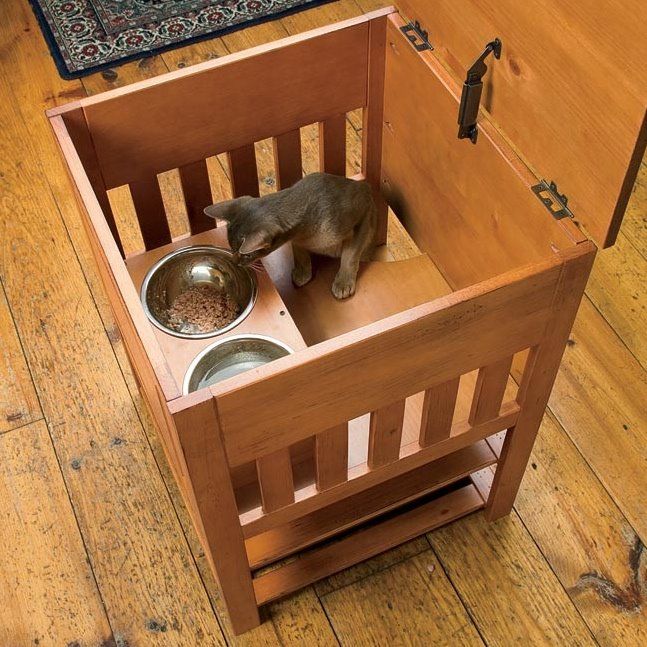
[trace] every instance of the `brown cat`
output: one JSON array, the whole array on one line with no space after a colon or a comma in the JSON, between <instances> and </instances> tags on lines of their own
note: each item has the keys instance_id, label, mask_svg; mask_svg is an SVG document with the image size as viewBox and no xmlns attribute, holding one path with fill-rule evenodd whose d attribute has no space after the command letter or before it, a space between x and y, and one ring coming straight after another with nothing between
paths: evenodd
<instances>
[{"instance_id":1,"label":"brown cat","mask_svg":"<svg viewBox=\"0 0 647 647\"><path fill-rule=\"evenodd\" d=\"M305 177L291 187L259 198L245 196L212 205L204 210L206 215L227 221L229 244L240 264L249 264L273 251L286 242L291 241L295 264L292 274L293 282L298 286L304 285L312 279L310 252L341 258L340 266L332 286L332 293L338 300L354 295L360 258L371 248L376 226L376 210L369 183L323 173L313 173Z\"/></svg>"}]
</instances>

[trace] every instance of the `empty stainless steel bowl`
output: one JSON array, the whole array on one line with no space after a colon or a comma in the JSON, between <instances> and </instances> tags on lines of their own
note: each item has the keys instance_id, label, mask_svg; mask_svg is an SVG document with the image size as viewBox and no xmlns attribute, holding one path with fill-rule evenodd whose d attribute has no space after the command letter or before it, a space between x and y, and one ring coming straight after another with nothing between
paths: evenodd
<instances>
[{"instance_id":1,"label":"empty stainless steel bowl","mask_svg":"<svg viewBox=\"0 0 647 647\"><path fill-rule=\"evenodd\" d=\"M145 312L152 323L165 332L178 337L198 339L214 336L230 330L244 319L254 306L257 290L256 278L253 272L247 268L234 263L232 253L226 249L206 245L181 248L170 253L158 261L148 272L141 287L140 296ZM177 297L191 287L205 284L209 284L225 291L239 306L240 312L237 318L226 326L208 331L193 332L190 325L178 330L170 327L168 311Z\"/></svg>"},{"instance_id":2,"label":"empty stainless steel bowl","mask_svg":"<svg viewBox=\"0 0 647 647\"><path fill-rule=\"evenodd\" d=\"M215 342L201 351L193 361L187 370L183 384L183 394L187 394L246 371L293 353L291 348L278 340L265 336L249 334L229 337Z\"/></svg>"}]
</instances>

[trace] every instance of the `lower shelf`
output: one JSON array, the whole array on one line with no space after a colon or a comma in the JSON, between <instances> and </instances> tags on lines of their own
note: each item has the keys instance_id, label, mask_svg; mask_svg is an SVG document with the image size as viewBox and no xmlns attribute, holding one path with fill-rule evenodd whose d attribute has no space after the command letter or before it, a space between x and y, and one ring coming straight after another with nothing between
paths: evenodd
<instances>
[{"instance_id":1,"label":"lower shelf","mask_svg":"<svg viewBox=\"0 0 647 647\"><path fill-rule=\"evenodd\" d=\"M480 441L470 446L341 500L290 522L248 538L245 543L251 569L257 569L368 521L461 479L496 462L496 457L486 441Z\"/></svg>"},{"instance_id":2,"label":"lower shelf","mask_svg":"<svg viewBox=\"0 0 647 647\"><path fill-rule=\"evenodd\" d=\"M350 533L343 538L301 554L297 559L257 577L253 581L255 595L258 605L265 604L298 590L309 584L324 578L412 539L431 530L484 507L485 502L481 494L471 481L465 480L453 487L440 492L416 506L411 506L408 510L394 514L379 522Z\"/></svg>"}]
</instances>

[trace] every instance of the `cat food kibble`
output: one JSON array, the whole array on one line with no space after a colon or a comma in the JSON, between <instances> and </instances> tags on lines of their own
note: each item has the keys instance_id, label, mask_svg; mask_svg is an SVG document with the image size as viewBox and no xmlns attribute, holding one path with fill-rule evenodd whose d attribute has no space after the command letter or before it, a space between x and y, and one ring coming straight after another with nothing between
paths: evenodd
<instances>
[{"instance_id":1,"label":"cat food kibble","mask_svg":"<svg viewBox=\"0 0 647 647\"><path fill-rule=\"evenodd\" d=\"M178 332L185 333L204 333L223 328L234 320L240 314L240 307L231 297L213 285L204 284L192 287L178 296L168 310L168 326Z\"/></svg>"}]
</instances>

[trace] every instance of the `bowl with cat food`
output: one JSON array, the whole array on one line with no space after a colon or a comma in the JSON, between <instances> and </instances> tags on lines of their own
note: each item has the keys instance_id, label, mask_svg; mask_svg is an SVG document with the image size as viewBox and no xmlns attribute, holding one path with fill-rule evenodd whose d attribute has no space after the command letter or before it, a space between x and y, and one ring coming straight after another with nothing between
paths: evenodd
<instances>
[{"instance_id":1,"label":"bowl with cat food","mask_svg":"<svg viewBox=\"0 0 647 647\"><path fill-rule=\"evenodd\" d=\"M211 344L201 351L194 359L187 370L183 383L183 395L188 394L267 363L293 353L292 349L281 341L267 336L251 334L230 336Z\"/></svg>"},{"instance_id":2,"label":"bowl with cat food","mask_svg":"<svg viewBox=\"0 0 647 647\"><path fill-rule=\"evenodd\" d=\"M140 296L145 311L149 319L156 327L173 336L192 339L206 338L227 332L240 323L251 311L256 300L257 284L254 272L234 262L232 252L226 249L208 245L179 248L160 259L148 272L142 284Z\"/></svg>"}]
</instances>

